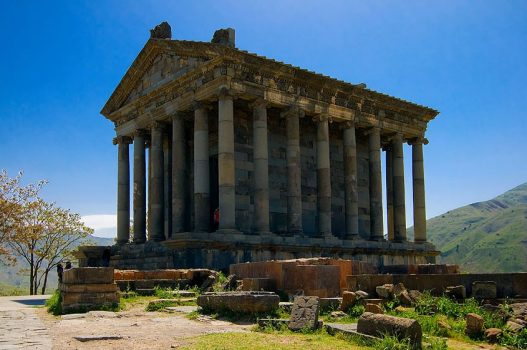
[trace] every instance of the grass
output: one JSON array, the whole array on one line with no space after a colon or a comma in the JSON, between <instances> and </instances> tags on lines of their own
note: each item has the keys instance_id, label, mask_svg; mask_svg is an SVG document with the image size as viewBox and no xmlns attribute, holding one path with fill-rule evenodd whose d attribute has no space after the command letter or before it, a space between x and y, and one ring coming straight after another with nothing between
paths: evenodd
<instances>
[{"instance_id":1,"label":"grass","mask_svg":"<svg viewBox=\"0 0 527 350\"><path fill-rule=\"evenodd\" d=\"M56 316L62 314L61 301L60 291L57 289L47 301L46 299L45 305L47 308L48 313L50 313Z\"/></svg>"},{"instance_id":2,"label":"grass","mask_svg":"<svg viewBox=\"0 0 527 350\"><path fill-rule=\"evenodd\" d=\"M27 290L9 284L1 283L0 284L0 296L15 296L28 295L28 294Z\"/></svg>"},{"instance_id":3,"label":"grass","mask_svg":"<svg viewBox=\"0 0 527 350\"><path fill-rule=\"evenodd\" d=\"M189 344L180 348L185 350L218 349L261 350L273 349L274 350L290 349L295 350L314 349L321 350L338 350L342 349L363 350L372 348L365 345L354 344L347 338L343 336L332 336L321 330L310 334L288 332L278 333L265 333L261 332L241 333L228 333L210 334L188 339Z\"/></svg>"}]
</instances>

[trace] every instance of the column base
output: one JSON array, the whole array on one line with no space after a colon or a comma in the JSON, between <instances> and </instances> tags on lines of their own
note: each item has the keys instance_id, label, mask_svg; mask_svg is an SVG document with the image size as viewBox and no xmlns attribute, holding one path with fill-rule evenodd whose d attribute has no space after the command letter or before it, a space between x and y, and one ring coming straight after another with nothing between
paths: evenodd
<instances>
[{"instance_id":1,"label":"column base","mask_svg":"<svg viewBox=\"0 0 527 350\"><path fill-rule=\"evenodd\" d=\"M222 228L224 229L219 229L214 233L221 234L242 234L242 232L236 229L228 229Z\"/></svg>"}]
</instances>

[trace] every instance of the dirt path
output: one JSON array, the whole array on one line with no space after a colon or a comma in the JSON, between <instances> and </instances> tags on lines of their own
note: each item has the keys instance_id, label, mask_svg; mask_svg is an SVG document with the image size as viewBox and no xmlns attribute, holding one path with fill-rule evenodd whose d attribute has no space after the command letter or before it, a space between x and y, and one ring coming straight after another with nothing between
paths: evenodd
<instances>
[{"instance_id":1,"label":"dirt path","mask_svg":"<svg viewBox=\"0 0 527 350\"><path fill-rule=\"evenodd\" d=\"M227 322L208 319L201 320L190 320L180 313L170 313L146 312L138 310L134 310L115 313L109 312L91 312L87 314L71 315L60 317L55 317L48 315L44 309L36 311L48 328L52 338L54 349L124 349L128 350L135 349L163 349L176 348L186 343L185 338L211 333L240 332L247 332L251 325L238 325ZM83 343L73 337L119 337L122 339L110 340L90 340Z\"/></svg>"}]
</instances>

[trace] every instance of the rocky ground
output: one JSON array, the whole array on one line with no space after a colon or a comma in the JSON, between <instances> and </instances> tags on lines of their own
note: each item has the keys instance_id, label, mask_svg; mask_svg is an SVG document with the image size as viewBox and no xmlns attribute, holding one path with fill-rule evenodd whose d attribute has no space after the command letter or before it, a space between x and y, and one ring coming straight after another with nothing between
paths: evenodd
<instances>
[{"instance_id":1,"label":"rocky ground","mask_svg":"<svg viewBox=\"0 0 527 350\"><path fill-rule=\"evenodd\" d=\"M116 313L100 311L96 311L85 314L75 314L56 317L48 314L45 308L34 306L42 303L42 297L0 297L0 349L128 349L163 349L176 348L186 344L186 338L213 333L238 332L247 332L252 325L240 325L203 317L193 320L186 318L185 313L193 310L187 307L181 307L183 312L164 313L143 311L145 305L137 305L126 311Z\"/></svg>"}]
</instances>

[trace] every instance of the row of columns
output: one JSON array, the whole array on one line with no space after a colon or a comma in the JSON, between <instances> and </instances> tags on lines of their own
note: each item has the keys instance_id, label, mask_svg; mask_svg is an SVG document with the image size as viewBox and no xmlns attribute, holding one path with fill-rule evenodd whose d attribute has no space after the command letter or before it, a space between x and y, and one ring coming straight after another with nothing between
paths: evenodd
<instances>
[{"instance_id":1,"label":"row of columns","mask_svg":"<svg viewBox=\"0 0 527 350\"><path fill-rule=\"evenodd\" d=\"M149 240L160 241L165 239L165 218L168 214L168 232L184 232L187 227L186 219L188 215L186 140L182 113L176 113L172 118L172 139L170 161L163 152L163 125L157 121L151 127L149 177ZM218 97L218 180L220 220L218 229L222 232L235 231L235 177L233 99L224 89ZM267 107L265 101L259 100L251 105L253 109L254 199L254 227L258 234L270 233ZM209 232L210 219L209 132L207 106L197 102L194 107L194 232ZM394 241L406 241L406 229L403 148L403 134L395 134L385 148L386 155L388 238ZM302 235L301 159L300 150L300 119L305 113L296 107L282 112L282 117L286 118L287 142L287 224L288 232L295 235ZM317 125L316 148L318 223L319 238L332 236L331 217L331 182L329 134L329 116L321 115L314 119ZM357 239L359 235L356 129L354 123L350 121L342 123L345 191L345 239ZM381 135L378 126L367 130L369 155L370 240L384 240L383 231L382 180L381 167ZM146 193L145 132L139 129L134 136L134 174L133 195L134 242L143 243L146 239ZM118 137L115 141L119 146L118 155L118 214L117 243L128 243L130 230L129 171L129 146L131 139L127 137ZM412 160L415 242L426 242L426 225L423 159L422 146L424 139L414 139L412 143ZM164 166L169 160L171 176L167 176ZM170 181L171 191L167 191L165 181ZM171 208L166 212L167 202ZM172 198L164 198L168 193Z\"/></svg>"}]
</instances>

